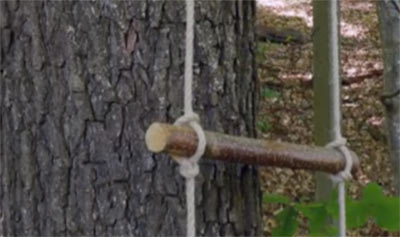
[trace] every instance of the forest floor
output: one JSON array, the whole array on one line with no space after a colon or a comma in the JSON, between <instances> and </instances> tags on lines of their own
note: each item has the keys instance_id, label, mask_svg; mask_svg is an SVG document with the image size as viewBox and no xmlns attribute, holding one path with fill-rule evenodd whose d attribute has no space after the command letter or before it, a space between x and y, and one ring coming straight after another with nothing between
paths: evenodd
<instances>
[{"instance_id":1,"label":"forest floor","mask_svg":"<svg viewBox=\"0 0 400 237\"><path fill-rule=\"evenodd\" d=\"M394 186L391 171L391 164L388 158L387 145L384 122L384 108L380 100L383 90L383 68L376 10L374 1L341 1L341 35L342 97L343 135L347 138L349 147L358 154L364 176L363 182L353 180L348 186L348 193L354 198L359 198L364 185L369 182L375 182L382 186L386 195L394 195ZM258 51L259 78L261 94L260 98L258 122L259 137L267 139L302 144L314 144L312 135L313 125L312 56L312 43L309 39L305 44L297 44L293 43L281 44L266 42L259 42ZM310 38L312 25L312 9L311 0L301 0L297 1L283 0L264 1L259 0L257 24L284 30L290 28L300 32ZM304 202L311 201L315 196L315 182L312 171L294 170L268 167L261 168L262 188L263 192L287 195L296 201L300 200ZM389 233L370 221L367 226L347 232L353 236L399 236L399 233ZM281 210L283 206L263 204L264 234L269 235L272 228L277 225L276 221L273 217ZM307 235L305 222L297 233L299 235Z\"/></svg>"}]
</instances>

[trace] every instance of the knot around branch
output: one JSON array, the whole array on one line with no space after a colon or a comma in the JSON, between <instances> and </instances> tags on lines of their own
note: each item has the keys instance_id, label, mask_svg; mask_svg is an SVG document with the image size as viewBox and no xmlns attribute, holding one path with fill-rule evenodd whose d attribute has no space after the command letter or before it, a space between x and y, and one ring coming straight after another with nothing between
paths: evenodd
<instances>
[{"instance_id":1,"label":"knot around branch","mask_svg":"<svg viewBox=\"0 0 400 237\"><path fill-rule=\"evenodd\" d=\"M199 173L199 167L197 162L195 163L192 162L188 160L181 160L180 166L179 170L181 175L187 179L193 178L197 176Z\"/></svg>"},{"instance_id":2,"label":"knot around branch","mask_svg":"<svg viewBox=\"0 0 400 237\"><path fill-rule=\"evenodd\" d=\"M198 139L198 143L197 148L195 152L192 156L188 158L178 157L173 157L176 162L180 164L180 172L185 178L191 177L195 177L199 172L198 164L197 163L204 153L206 145L206 139L205 134L203 129L199 123L199 116L193 112L189 112L180 117L176 120L175 125L188 125L193 128L197 135Z\"/></svg>"},{"instance_id":3,"label":"knot around branch","mask_svg":"<svg viewBox=\"0 0 400 237\"><path fill-rule=\"evenodd\" d=\"M340 136L340 137L331 142L326 145L327 148L332 148L336 149L340 152L341 152L343 156L345 159L345 166L344 170L340 172L335 175L331 175L331 179L336 183L341 182L348 180L352 178L351 171L353 163L352 157L350 151L347 146L347 140L344 138Z\"/></svg>"}]
</instances>

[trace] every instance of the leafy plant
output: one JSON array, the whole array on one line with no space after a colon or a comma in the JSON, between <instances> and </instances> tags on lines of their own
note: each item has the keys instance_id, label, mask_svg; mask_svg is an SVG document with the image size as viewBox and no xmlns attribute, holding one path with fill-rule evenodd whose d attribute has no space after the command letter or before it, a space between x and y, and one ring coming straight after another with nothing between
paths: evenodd
<instances>
[{"instance_id":1,"label":"leafy plant","mask_svg":"<svg viewBox=\"0 0 400 237\"><path fill-rule=\"evenodd\" d=\"M278 44L269 42L265 43L263 42L259 42L257 45L257 55L256 57L258 62L261 63L266 60L266 53L270 51L275 50L280 47L282 47Z\"/></svg>"},{"instance_id":2,"label":"leafy plant","mask_svg":"<svg viewBox=\"0 0 400 237\"><path fill-rule=\"evenodd\" d=\"M278 91L271 89L267 87L266 87L263 92L263 94L262 92L264 98L267 99L273 98L277 98L281 95L280 94Z\"/></svg>"},{"instance_id":3,"label":"leafy plant","mask_svg":"<svg viewBox=\"0 0 400 237\"><path fill-rule=\"evenodd\" d=\"M263 201L266 203L278 203L287 204L291 203L290 199L287 197L283 195L275 194L268 194L263 196Z\"/></svg>"},{"instance_id":4,"label":"leafy plant","mask_svg":"<svg viewBox=\"0 0 400 237\"><path fill-rule=\"evenodd\" d=\"M296 232L298 225L298 215L300 213L308 219L310 236L328 236L337 235L338 231L336 227L324 224L331 218L338 218L339 214L337 200L337 192L333 192L331 199L326 201L307 203L299 203L291 202L289 198L285 196L274 194L264 195L263 202L270 203L279 203L287 206L277 215L278 225L272 232L272 236L293 236ZM382 228L391 231L400 231L400 197L389 197L384 195L380 186L374 183L370 183L364 188L362 200L354 200L348 196L346 198L346 222L348 230L361 227L365 225L370 217Z\"/></svg>"},{"instance_id":5,"label":"leafy plant","mask_svg":"<svg viewBox=\"0 0 400 237\"><path fill-rule=\"evenodd\" d=\"M263 133L264 133L270 130L271 129L271 125L268 121L264 120L260 120L262 121L258 121L257 124L257 128Z\"/></svg>"},{"instance_id":6,"label":"leafy plant","mask_svg":"<svg viewBox=\"0 0 400 237\"><path fill-rule=\"evenodd\" d=\"M358 201L354 201L350 202L352 210L347 214L347 219L357 219L357 222L354 223L355 226L361 226L366 224L368 217L372 217L379 226L387 230L392 231L400 231L400 198L396 197L389 197L384 195L382 190L380 186L376 184L369 184L363 191L363 199Z\"/></svg>"},{"instance_id":7,"label":"leafy plant","mask_svg":"<svg viewBox=\"0 0 400 237\"><path fill-rule=\"evenodd\" d=\"M293 36L292 35L288 35L285 40L287 42L285 43L289 43L293 40Z\"/></svg>"},{"instance_id":8,"label":"leafy plant","mask_svg":"<svg viewBox=\"0 0 400 237\"><path fill-rule=\"evenodd\" d=\"M265 55L268 49L268 47L266 43L259 43L257 47L257 57L256 55L257 62L261 63L262 62L267 59Z\"/></svg>"},{"instance_id":9,"label":"leafy plant","mask_svg":"<svg viewBox=\"0 0 400 237\"><path fill-rule=\"evenodd\" d=\"M295 233L298 227L297 219L298 213L294 207L292 206L288 206L280 212L277 216L279 220L279 224L277 228L275 228L272 232L272 236L293 236Z\"/></svg>"},{"instance_id":10,"label":"leafy plant","mask_svg":"<svg viewBox=\"0 0 400 237\"><path fill-rule=\"evenodd\" d=\"M305 204L299 203L301 204L295 204L296 209L304 215L308 219L310 236L330 236L337 235L337 231L335 227L326 224L331 217L327 207L327 203L321 202L317 202L313 203Z\"/></svg>"}]
</instances>

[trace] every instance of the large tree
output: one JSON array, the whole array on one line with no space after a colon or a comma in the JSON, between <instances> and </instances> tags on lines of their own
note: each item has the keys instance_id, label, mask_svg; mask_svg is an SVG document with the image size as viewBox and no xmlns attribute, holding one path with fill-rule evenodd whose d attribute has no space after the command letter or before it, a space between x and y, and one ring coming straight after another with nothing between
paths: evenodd
<instances>
[{"instance_id":1,"label":"large tree","mask_svg":"<svg viewBox=\"0 0 400 237\"><path fill-rule=\"evenodd\" d=\"M382 98L387 114L387 128L388 134L389 156L393 164L393 169L397 194L400 196L400 0L386 0L384 1L377 1L377 8L380 25L380 31L382 44L384 64L384 94Z\"/></svg>"},{"instance_id":2,"label":"large tree","mask_svg":"<svg viewBox=\"0 0 400 237\"><path fill-rule=\"evenodd\" d=\"M185 234L185 211L184 182L177 171L177 166L170 158L149 153L144 145L144 135L147 128L154 120L172 122L182 114L182 100L185 10L184 1L101 1L0 1L1 54L1 127L0 188L0 235L116 235L145 236ZM255 1L197 1L196 5L194 90L195 110L199 112L204 128L254 137L256 87L254 20L255 14ZM227 164L203 160L196 190L198 235L260 235L260 197L258 173L254 167L236 164Z\"/></svg>"}]
</instances>

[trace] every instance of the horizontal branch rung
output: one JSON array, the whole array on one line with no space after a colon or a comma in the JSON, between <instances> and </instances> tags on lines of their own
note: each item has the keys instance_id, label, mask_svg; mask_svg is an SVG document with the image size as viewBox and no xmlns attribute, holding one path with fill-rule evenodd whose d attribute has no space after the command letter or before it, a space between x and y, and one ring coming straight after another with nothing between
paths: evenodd
<instances>
[{"instance_id":1,"label":"horizontal branch rung","mask_svg":"<svg viewBox=\"0 0 400 237\"><path fill-rule=\"evenodd\" d=\"M232 162L266 166L284 167L294 169L302 169L318 171L322 171L335 174L344 169L345 165L345 161L341 153L335 149L320 147L307 146L281 142L276 142L228 135L220 133L205 131L206 139L207 143L204 157L210 159ZM153 123L146 132L146 143L149 150L156 153L167 153L173 156L189 157L196 151L198 139L195 132L190 128L171 125L163 123ZM353 173L357 171L359 167L359 161L355 153L351 152L353 160Z\"/></svg>"}]
</instances>

